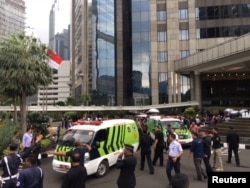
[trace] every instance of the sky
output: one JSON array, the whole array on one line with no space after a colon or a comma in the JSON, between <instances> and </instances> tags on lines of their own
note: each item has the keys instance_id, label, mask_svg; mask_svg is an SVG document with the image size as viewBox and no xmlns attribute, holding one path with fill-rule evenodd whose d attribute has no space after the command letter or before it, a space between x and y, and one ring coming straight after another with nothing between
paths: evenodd
<instances>
[{"instance_id":1,"label":"sky","mask_svg":"<svg viewBox=\"0 0 250 188\"><path fill-rule=\"evenodd\" d=\"M52 5L56 2L55 10L56 14L55 21L55 31L56 33L64 31L62 30L67 28L70 23L70 1L72 0L23 0L25 1L26 9L26 32L29 34L34 34L34 36L40 39L42 43L48 44L49 32L49 16Z\"/></svg>"}]
</instances>

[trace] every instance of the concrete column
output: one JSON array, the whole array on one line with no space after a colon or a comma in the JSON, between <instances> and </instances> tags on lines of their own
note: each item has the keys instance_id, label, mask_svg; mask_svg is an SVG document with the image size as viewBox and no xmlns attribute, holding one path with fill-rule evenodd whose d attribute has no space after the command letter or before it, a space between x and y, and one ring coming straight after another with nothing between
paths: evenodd
<instances>
[{"instance_id":1,"label":"concrete column","mask_svg":"<svg viewBox=\"0 0 250 188\"><path fill-rule=\"evenodd\" d=\"M202 103L201 90L201 77L199 72L195 72L194 75L194 92L195 98L193 99L199 103L199 106L197 107L201 108L202 107Z\"/></svg>"}]
</instances>

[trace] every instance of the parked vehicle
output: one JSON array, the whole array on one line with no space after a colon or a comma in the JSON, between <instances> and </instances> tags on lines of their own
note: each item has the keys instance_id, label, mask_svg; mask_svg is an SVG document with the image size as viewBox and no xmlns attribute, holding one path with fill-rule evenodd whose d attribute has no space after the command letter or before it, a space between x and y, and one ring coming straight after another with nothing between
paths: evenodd
<instances>
[{"instance_id":1,"label":"parked vehicle","mask_svg":"<svg viewBox=\"0 0 250 188\"><path fill-rule=\"evenodd\" d=\"M178 137L178 141L183 145L190 145L192 141L192 136L190 131L186 125L182 125L180 120L178 118L159 116L153 116L148 119L147 124L150 134L151 132L152 138L154 138L154 134L155 126L159 125L161 127L161 131L163 132L165 142L167 140L166 135L167 137L167 126L170 124L172 128L175 128L175 132L177 133Z\"/></svg>"}]
</instances>

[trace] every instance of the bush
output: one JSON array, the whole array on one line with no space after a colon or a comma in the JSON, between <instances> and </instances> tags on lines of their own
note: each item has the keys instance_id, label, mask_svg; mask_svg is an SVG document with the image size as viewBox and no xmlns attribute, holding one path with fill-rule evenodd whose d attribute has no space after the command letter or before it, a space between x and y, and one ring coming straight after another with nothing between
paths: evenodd
<instances>
[{"instance_id":1,"label":"bush","mask_svg":"<svg viewBox=\"0 0 250 188\"><path fill-rule=\"evenodd\" d=\"M0 122L0 156L2 157L4 154L4 152L8 147L11 142L12 138L14 134L14 131L21 129L20 128L14 124L14 123L9 120L4 120L6 121Z\"/></svg>"}]
</instances>

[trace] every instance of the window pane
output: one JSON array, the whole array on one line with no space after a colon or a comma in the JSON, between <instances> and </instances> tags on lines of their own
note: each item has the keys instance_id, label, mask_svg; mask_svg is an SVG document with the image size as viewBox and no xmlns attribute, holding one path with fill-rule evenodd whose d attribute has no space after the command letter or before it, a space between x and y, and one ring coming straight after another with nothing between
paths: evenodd
<instances>
[{"instance_id":1,"label":"window pane","mask_svg":"<svg viewBox=\"0 0 250 188\"><path fill-rule=\"evenodd\" d=\"M158 33L158 41L160 42L167 41L167 32L165 31L161 31L159 32Z\"/></svg>"},{"instance_id":2,"label":"window pane","mask_svg":"<svg viewBox=\"0 0 250 188\"><path fill-rule=\"evenodd\" d=\"M188 19L188 10L186 9L180 9L179 12L179 18L180 20L184 20Z\"/></svg>"},{"instance_id":3,"label":"window pane","mask_svg":"<svg viewBox=\"0 0 250 188\"><path fill-rule=\"evenodd\" d=\"M189 38L189 34L188 30L180 30L179 35L179 40L188 40Z\"/></svg>"},{"instance_id":4,"label":"window pane","mask_svg":"<svg viewBox=\"0 0 250 188\"><path fill-rule=\"evenodd\" d=\"M167 52L158 52L158 61L159 63L163 62L167 62L168 60L167 56Z\"/></svg>"},{"instance_id":5,"label":"window pane","mask_svg":"<svg viewBox=\"0 0 250 188\"><path fill-rule=\"evenodd\" d=\"M157 14L157 20L160 21L165 21L167 17L166 15L166 11L158 11Z\"/></svg>"}]
</instances>

